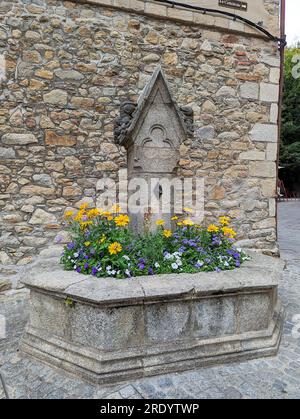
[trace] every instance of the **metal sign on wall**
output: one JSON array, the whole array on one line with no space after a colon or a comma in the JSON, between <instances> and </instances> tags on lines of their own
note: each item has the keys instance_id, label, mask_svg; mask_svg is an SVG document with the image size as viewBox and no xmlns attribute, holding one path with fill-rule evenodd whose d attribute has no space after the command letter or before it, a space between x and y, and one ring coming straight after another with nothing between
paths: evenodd
<instances>
[{"instance_id":1,"label":"metal sign on wall","mask_svg":"<svg viewBox=\"0 0 300 419\"><path fill-rule=\"evenodd\" d=\"M246 2L235 0L219 0L219 6L228 7L228 8L232 8L244 11L247 11L248 7L248 3Z\"/></svg>"}]
</instances>

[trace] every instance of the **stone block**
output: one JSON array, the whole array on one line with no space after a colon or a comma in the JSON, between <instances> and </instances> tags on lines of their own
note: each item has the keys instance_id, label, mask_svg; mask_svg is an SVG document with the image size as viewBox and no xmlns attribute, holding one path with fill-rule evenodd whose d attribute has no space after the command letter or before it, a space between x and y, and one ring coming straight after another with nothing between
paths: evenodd
<instances>
[{"instance_id":1,"label":"stone block","mask_svg":"<svg viewBox=\"0 0 300 419\"><path fill-rule=\"evenodd\" d=\"M203 338L208 339L220 336L233 335L237 332L237 321L235 313L236 307L236 298L225 297L223 298L209 298L200 300L195 303L195 309L193 312L193 316L191 320L192 324L192 335L196 338Z\"/></svg>"},{"instance_id":2,"label":"stone block","mask_svg":"<svg viewBox=\"0 0 300 419\"><path fill-rule=\"evenodd\" d=\"M11 259L7 254L6 252L2 251L0 251L0 264L4 265L9 264L11 263Z\"/></svg>"},{"instance_id":3,"label":"stone block","mask_svg":"<svg viewBox=\"0 0 300 419\"><path fill-rule=\"evenodd\" d=\"M274 162L266 161L254 161L256 162L251 162L249 168L249 175L253 177L260 177L271 178L275 179L276 177L276 165Z\"/></svg>"},{"instance_id":4,"label":"stone block","mask_svg":"<svg viewBox=\"0 0 300 419\"><path fill-rule=\"evenodd\" d=\"M5 279L1 279L0 277L0 293L8 290L11 289L12 285L10 281Z\"/></svg>"},{"instance_id":5,"label":"stone block","mask_svg":"<svg viewBox=\"0 0 300 419\"><path fill-rule=\"evenodd\" d=\"M272 317L272 295L268 292L262 292L257 294L245 295L241 295L239 299L238 313L239 321L239 333L244 333L253 331L266 330L269 324Z\"/></svg>"},{"instance_id":6,"label":"stone block","mask_svg":"<svg viewBox=\"0 0 300 419\"><path fill-rule=\"evenodd\" d=\"M173 8L168 7L167 10L167 16L170 18L180 20L188 21L193 22L193 12L189 10L180 9L175 7Z\"/></svg>"},{"instance_id":7,"label":"stone block","mask_svg":"<svg viewBox=\"0 0 300 419\"><path fill-rule=\"evenodd\" d=\"M274 228L276 224L276 222L275 218L267 218L265 219L257 222L253 224L253 228L254 230L257 229L257 230L264 229Z\"/></svg>"},{"instance_id":8,"label":"stone block","mask_svg":"<svg viewBox=\"0 0 300 419\"><path fill-rule=\"evenodd\" d=\"M260 82L260 94L259 98L261 101L268 102L276 102L278 101L279 91L279 85L277 84L266 83L262 82L261 84Z\"/></svg>"},{"instance_id":9,"label":"stone block","mask_svg":"<svg viewBox=\"0 0 300 419\"><path fill-rule=\"evenodd\" d=\"M278 68L271 68L270 71L270 79L269 77L270 83L278 84L280 79L280 69Z\"/></svg>"},{"instance_id":10,"label":"stone block","mask_svg":"<svg viewBox=\"0 0 300 419\"><path fill-rule=\"evenodd\" d=\"M49 224L56 223L57 221L56 217L52 214L47 212L42 209L38 208L39 209L36 209L31 218L29 221L29 224Z\"/></svg>"},{"instance_id":11,"label":"stone block","mask_svg":"<svg viewBox=\"0 0 300 419\"><path fill-rule=\"evenodd\" d=\"M14 159L16 155L15 150L12 148L8 148L0 147L0 159Z\"/></svg>"},{"instance_id":12,"label":"stone block","mask_svg":"<svg viewBox=\"0 0 300 419\"><path fill-rule=\"evenodd\" d=\"M275 217L276 215L276 199L274 198L270 198L269 201L269 216L271 217Z\"/></svg>"},{"instance_id":13,"label":"stone block","mask_svg":"<svg viewBox=\"0 0 300 419\"><path fill-rule=\"evenodd\" d=\"M60 79L66 81L79 81L83 79L84 77L81 73L75 70L55 70L55 75Z\"/></svg>"},{"instance_id":14,"label":"stone block","mask_svg":"<svg viewBox=\"0 0 300 419\"><path fill-rule=\"evenodd\" d=\"M278 139L278 127L275 125L270 124L266 124L256 123L250 132L250 137L252 141L267 142L272 142L277 143Z\"/></svg>"},{"instance_id":15,"label":"stone block","mask_svg":"<svg viewBox=\"0 0 300 419\"><path fill-rule=\"evenodd\" d=\"M258 83L246 82L247 83L243 83L240 88L240 95L242 98L251 99L258 99L259 93L259 85Z\"/></svg>"},{"instance_id":16,"label":"stone block","mask_svg":"<svg viewBox=\"0 0 300 419\"><path fill-rule=\"evenodd\" d=\"M69 310L63 299L54 299L50 296L45 295L45 296L37 292L33 292L31 295L30 306L30 318L31 326L34 328L42 329L46 330L55 337L59 337L69 339L70 337Z\"/></svg>"},{"instance_id":17,"label":"stone block","mask_svg":"<svg viewBox=\"0 0 300 419\"><path fill-rule=\"evenodd\" d=\"M268 143L267 145L266 152L266 156L267 160L272 161L277 161L277 155L278 147L277 143Z\"/></svg>"},{"instance_id":18,"label":"stone block","mask_svg":"<svg viewBox=\"0 0 300 419\"><path fill-rule=\"evenodd\" d=\"M187 336L189 332L189 322L190 312L189 305L178 303L166 304L162 303L163 304L153 304L145 306L145 335L149 343L154 342L173 342L181 339Z\"/></svg>"},{"instance_id":19,"label":"stone block","mask_svg":"<svg viewBox=\"0 0 300 419\"><path fill-rule=\"evenodd\" d=\"M68 98L68 94L66 91L59 89L55 89L50 92L43 95L43 98L44 102L53 105L59 105L64 106L67 104Z\"/></svg>"},{"instance_id":20,"label":"stone block","mask_svg":"<svg viewBox=\"0 0 300 419\"><path fill-rule=\"evenodd\" d=\"M134 10L137 11L143 11L145 5L143 0L129 0L129 7Z\"/></svg>"},{"instance_id":21,"label":"stone block","mask_svg":"<svg viewBox=\"0 0 300 419\"><path fill-rule=\"evenodd\" d=\"M268 65L272 67L280 67L280 60L279 53L276 57L275 55L264 54L260 57L260 61L263 63Z\"/></svg>"},{"instance_id":22,"label":"stone block","mask_svg":"<svg viewBox=\"0 0 300 419\"><path fill-rule=\"evenodd\" d=\"M276 180L274 179L270 179L272 180L262 180L261 183L261 189L263 197L267 197L267 198L276 196Z\"/></svg>"},{"instance_id":23,"label":"stone block","mask_svg":"<svg viewBox=\"0 0 300 419\"><path fill-rule=\"evenodd\" d=\"M59 134L54 131L50 130L46 130L45 135L45 144L50 146L54 146L69 147L73 146L76 144L76 140L77 139L72 136Z\"/></svg>"},{"instance_id":24,"label":"stone block","mask_svg":"<svg viewBox=\"0 0 300 419\"><path fill-rule=\"evenodd\" d=\"M4 134L1 139L0 142L6 145L21 145L19 146L26 145L35 143L39 142L35 135L27 133L28 134L9 133L11 134Z\"/></svg>"},{"instance_id":25,"label":"stone block","mask_svg":"<svg viewBox=\"0 0 300 419\"><path fill-rule=\"evenodd\" d=\"M242 160L247 160L260 161L265 160L265 152L257 150L248 150L250 151L242 152L239 157Z\"/></svg>"},{"instance_id":26,"label":"stone block","mask_svg":"<svg viewBox=\"0 0 300 419\"><path fill-rule=\"evenodd\" d=\"M215 134L215 130L213 126L205 126L203 127L198 129L196 133L197 137L201 140L210 140L214 138Z\"/></svg>"},{"instance_id":27,"label":"stone block","mask_svg":"<svg viewBox=\"0 0 300 419\"><path fill-rule=\"evenodd\" d=\"M70 332L74 343L88 347L103 350L115 350L133 348L140 346L144 344L144 322L143 307L141 306L99 308L91 306L87 306L79 304L75 304L74 309L70 308L69 312L70 320Z\"/></svg>"},{"instance_id":28,"label":"stone block","mask_svg":"<svg viewBox=\"0 0 300 419\"><path fill-rule=\"evenodd\" d=\"M278 118L278 104L274 103L272 103L270 109L270 122L275 124L276 122L277 124Z\"/></svg>"},{"instance_id":29,"label":"stone block","mask_svg":"<svg viewBox=\"0 0 300 419\"><path fill-rule=\"evenodd\" d=\"M149 14L162 17L166 17L167 15L167 7L161 4L146 2L145 5L144 11Z\"/></svg>"},{"instance_id":30,"label":"stone block","mask_svg":"<svg viewBox=\"0 0 300 419\"><path fill-rule=\"evenodd\" d=\"M235 97L236 95L236 91L231 87L227 86L223 86L217 91L216 95L217 97L221 96L226 97L231 97L229 96Z\"/></svg>"},{"instance_id":31,"label":"stone block","mask_svg":"<svg viewBox=\"0 0 300 419\"><path fill-rule=\"evenodd\" d=\"M55 189L53 188L44 187L36 185L27 185L23 187L22 187L20 191L20 194L29 195L38 195L51 195L55 194Z\"/></svg>"}]
</instances>

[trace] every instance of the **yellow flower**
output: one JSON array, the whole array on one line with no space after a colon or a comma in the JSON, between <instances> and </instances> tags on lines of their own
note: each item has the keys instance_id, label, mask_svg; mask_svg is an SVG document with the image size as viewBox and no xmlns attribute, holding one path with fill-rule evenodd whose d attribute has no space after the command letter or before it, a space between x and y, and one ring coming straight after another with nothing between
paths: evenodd
<instances>
[{"instance_id":1,"label":"yellow flower","mask_svg":"<svg viewBox=\"0 0 300 419\"><path fill-rule=\"evenodd\" d=\"M183 210L184 212L189 213L193 213L193 209L192 209L188 207L184 207Z\"/></svg>"},{"instance_id":2,"label":"yellow flower","mask_svg":"<svg viewBox=\"0 0 300 419\"><path fill-rule=\"evenodd\" d=\"M184 219L186 220L183 220L182 224L186 226L193 226L194 224L194 222L193 221L189 219Z\"/></svg>"},{"instance_id":3,"label":"yellow flower","mask_svg":"<svg viewBox=\"0 0 300 419\"><path fill-rule=\"evenodd\" d=\"M160 219L156 221L156 225L161 226L163 226L165 223L165 221L161 219Z\"/></svg>"},{"instance_id":4,"label":"yellow flower","mask_svg":"<svg viewBox=\"0 0 300 419\"><path fill-rule=\"evenodd\" d=\"M130 220L129 216L124 214L121 214L114 218L114 220L115 224L119 227L126 227L128 224Z\"/></svg>"},{"instance_id":5,"label":"yellow flower","mask_svg":"<svg viewBox=\"0 0 300 419\"><path fill-rule=\"evenodd\" d=\"M223 234L228 237L232 239L236 237L235 236L238 234L232 229L227 227L223 227L222 230Z\"/></svg>"},{"instance_id":6,"label":"yellow flower","mask_svg":"<svg viewBox=\"0 0 300 419\"><path fill-rule=\"evenodd\" d=\"M95 208L93 209L92 209L87 212L87 216L88 218L92 218L97 217L101 213L99 209Z\"/></svg>"},{"instance_id":7,"label":"yellow flower","mask_svg":"<svg viewBox=\"0 0 300 419\"><path fill-rule=\"evenodd\" d=\"M103 244L106 240L106 236L103 234L100 240L100 243Z\"/></svg>"},{"instance_id":8,"label":"yellow flower","mask_svg":"<svg viewBox=\"0 0 300 419\"><path fill-rule=\"evenodd\" d=\"M82 229L84 229L88 227L88 226L92 224L92 221L82 221L84 222L80 222L80 225Z\"/></svg>"},{"instance_id":9,"label":"yellow flower","mask_svg":"<svg viewBox=\"0 0 300 419\"><path fill-rule=\"evenodd\" d=\"M117 254L122 251L122 245L120 243L116 242L115 242L111 244L110 244L108 248L110 254L113 255L113 254Z\"/></svg>"},{"instance_id":10,"label":"yellow flower","mask_svg":"<svg viewBox=\"0 0 300 419\"><path fill-rule=\"evenodd\" d=\"M224 216L220 217L219 218L220 224L223 226L228 226L230 222L230 217Z\"/></svg>"},{"instance_id":11,"label":"yellow flower","mask_svg":"<svg viewBox=\"0 0 300 419\"><path fill-rule=\"evenodd\" d=\"M103 216L109 221L113 220L114 217L112 215L110 211L104 211L103 213L102 211L102 216Z\"/></svg>"},{"instance_id":12,"label":"yellow flower","mask_svg":"<svg viewBox=\"0 0 300 419\"><path fill-rule=\"evenodd\" d=\"M82 210L78 211L78 212L74 218L74 221L80 222L85 214L84 210Z\"/></svg>"},{"instance_id":13,"label":"yellow flower","mask_svg":"<svg viewBox=\"0 0 300 419\"><path fill-rule=\"evenodd\" d=\"M113 213L120 213L121 211L121 206L119 204L115 204L115 206L114 204L111 210Z\"/></svg>"},{"instance_id":14,"label":"yellow flower","mask_svg":"<svg viewBox=\"0 0 300 419\"><path fill-rule=\"evenodd\" d=\"M69 218L73 216L74 212L70 210L68 212L67 210L64 214L64 217L67 218Z\"/></svg>"},{"instance_id":15,"label":"yellow flower","mask_svg":"<svg viewBox=\"0 0 300 419\"><path fill-rule=\"evenodd\" d=\"M174 216L170 219L173 221L179 220L178 219L179 217L178 216Z\"/></svg>"},{"instance_id":16,"label":"yellow flower","mask_svg":"<svg viewBox=\"0 0 300 419\"><path fill-rule=\"evenodd\" d=\"M177 226L182 226L183 224L181 221L177 223Z\"/></svg>"},{"instance_id":17,"label":"yellow flower","mask_svg":"<svg viewBox=\"0 0 300 419\"><path fill-rule=\"evenodd\" d=\"M88 241L87 241L84 243L85 247L89 247L91 243Z\"/></svg>"},{"instance_id":18,"label":"yellow flower","mask_svg":"<svg viewBox=\"0 0 300 419\"><path fill-rule=\"evenodd\" d=\"M219 229L216 225L212 224L208 226L207 230L208 232L212 232L215 233L219 231Z\"/></svg>"},{"instance_id":19,"label":"yellow flower","mask_svg":"<svg viewBox=\"0 0 300 419\"><path fill-rule=\"evenodd\" d=\"M89 204L87 203L82 203L79 208L81 209L79 210L86 210L88 208Z\"/></svg>"},{"instance_id":20,"label":"yellow flower","mask_svg":"<svg viewBox=\"0 0 300 419\"><path fill-rule=\"evenodd\" d=\"M169 230L164 230L163 233L164 237L168 238L172 236L172 232Z\"/></svg>"}]
</instances>

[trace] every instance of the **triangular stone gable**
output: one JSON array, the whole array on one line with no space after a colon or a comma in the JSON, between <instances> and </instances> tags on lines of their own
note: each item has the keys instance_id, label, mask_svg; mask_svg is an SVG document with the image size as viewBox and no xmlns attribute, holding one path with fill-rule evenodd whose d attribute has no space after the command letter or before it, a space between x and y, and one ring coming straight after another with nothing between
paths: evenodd
<instances>
[{"instance_id":1,"label":"triangular stone gable","mask_svg":"<svg viewBox=\"0 0 300 419\"><path fill-rule=\"evenodd\" d=\"M186 123L186 118L192 119L186 116L186 109L182 108L180 110L173 100L166 78L160 66L154 72L150 80L142 92L136 107L133 103L128 102L123 105L123 113L117 122L117 133L116 140L127 148L134 144L138 146L150 145L153 130L161 137L165 146L173 148L178 148L181 142L186 138L188 129ZM163 144L159 144L158 137L154 141L156 146L163 147Z\"/></svg>"}]
</instances>

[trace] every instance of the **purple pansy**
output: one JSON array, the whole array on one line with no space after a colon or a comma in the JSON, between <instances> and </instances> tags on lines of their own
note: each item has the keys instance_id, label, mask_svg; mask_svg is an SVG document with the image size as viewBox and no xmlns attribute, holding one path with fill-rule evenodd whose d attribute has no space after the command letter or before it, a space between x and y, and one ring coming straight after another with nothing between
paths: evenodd
<instances>
[{"instance_id":1,"label":"purple pansy","mask_svg":"<svg viewBox=\"0 0 300 419\"><path fill-rule=\"evenodd\" d=\"M198 261L194 266L198 269L202 267L204 264L203 262Z\"/></svg>"}]
</instances>

